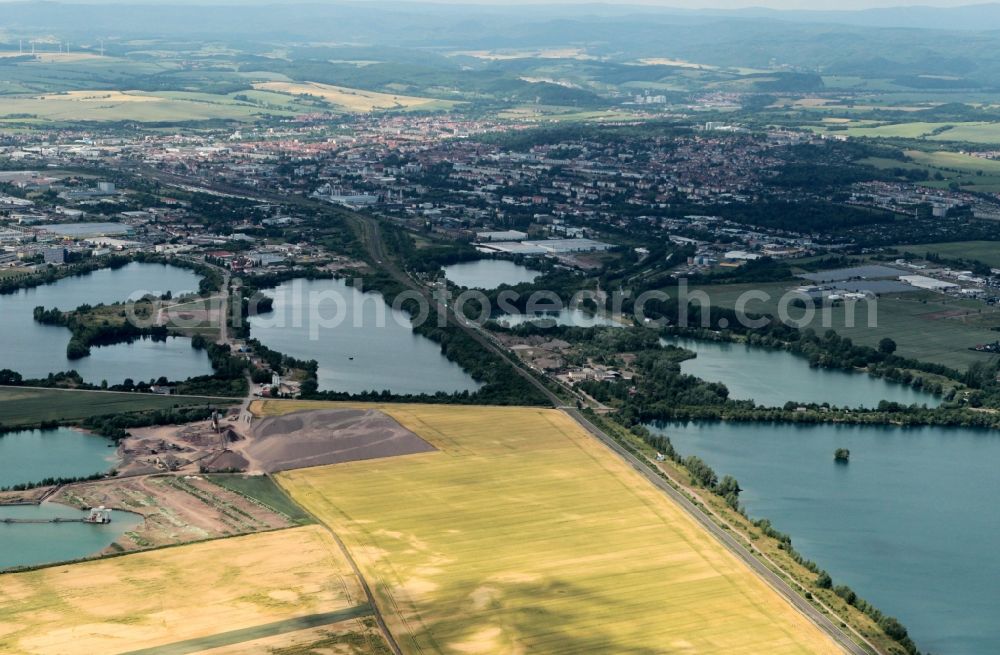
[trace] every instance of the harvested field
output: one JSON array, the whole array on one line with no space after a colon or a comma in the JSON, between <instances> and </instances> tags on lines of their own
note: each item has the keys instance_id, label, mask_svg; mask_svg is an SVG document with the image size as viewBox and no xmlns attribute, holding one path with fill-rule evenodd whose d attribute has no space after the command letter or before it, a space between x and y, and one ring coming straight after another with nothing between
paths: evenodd
<instances>
[{"instance_id":1,"label":"harvested field","mask_svg":"<svg viewBox=\"0 0 1000 655\"><path fill-rule=\"evenodd\" d=\"M359 618L346 620L319 628L306 629L270 637L266 637L201 651L199 655L247 655L251 653L271 653L278 655L391 655L392 653L381 634L374 619L370 615Z\"/></svg>"},{"instance_id":2,"label":"harvested field","mask_svg":"<svg viewBox=\"0 0 1000 655\"><path fill-rule=\"evenodd\" d=\"M250 461L250 469L269 472L420 453L433 451L434 447L384 413L371 409L340 409L300 412L264 419L255 425L252 440L243 447L243 453Z\"/></svg>"},{"instance_id":3,"label":"harvested field","mask_svg":"<svg viewBox=\"0 0 1000 655\"><path fill-rule=\"evenodd\" d=\"M740 654L840 653L836 645L691 519L687 514L561 412L555 410L415 405L391 405L378 407L440 450L407 457L361 461L282 473L276 477L292 495L340 535L373 588L378 603L405 653L715 653ZM343 406L328 403L270 402L255 405L264 414Z\"/></svg>"},{"instance_id":4,"label":"harvested field","mask_svg":"<svg viewBox=\"0 0 1000 655\"><path fill-rule=\"evenodd\" d=\"M0 116L27 115L42 121L128 121L147 122L170 121L233 120L251 121L264 114L286 114L284 109L266 110L253 104L241 102L228 95L191 92L149 92L134 90L72 90L62 93L35 95L7 95L0 98Z\"/></svg>"},{"instance_id":5,"label":"harvested field","mask_svg":"<svg viewBox=\"0 0 1000 655\"><path fill-rule=\"evenodd\" d=\"M355 619L366 611L364 593L329 533L316 525L293 529L228 539L0 576L0 652L10 655L61 653L122 653L202 639L208 648L213 636L231 632L247 641L266 636L273 637L272 646L284 646L275 629L293 634L319 619L338 624L340 617ZM251 649L236 652L261 652Z\"/></svg>"},{"instance_id":6,"label":"harvested field","mask_svg":"<svg viewBox=\"0 0 1000 655\"><path fill-rule=\"evenodd\" d=\"M299 96L314 96L352 112L369 112L381 109L448 109L454 107L457 103L450 101L402 95L397 95L310 82L266 82L253 85L255 89Z\"/></svg>"},{"instance_id":7,"label":"harvested field","mask_svg":"<svg viewBox=\"0 0 1000 655\"><path fill-rule=\"evenodd\" d=\"M118 542L116 550L132 551L161 546L264 531L292 526L296 523L287 516L237 493L212 483L201 476L176 476L167 475L110 480L64 487L50 500L82 509L101 505L137 513L146 518L134 531L126 532Z\"/></svg>"}]
</instances>

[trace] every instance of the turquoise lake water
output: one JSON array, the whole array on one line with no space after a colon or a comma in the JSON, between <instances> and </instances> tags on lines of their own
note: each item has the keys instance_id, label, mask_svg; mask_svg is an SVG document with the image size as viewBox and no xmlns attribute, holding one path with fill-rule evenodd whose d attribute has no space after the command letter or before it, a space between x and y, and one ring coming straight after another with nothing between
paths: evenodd
<instances>
[{"instance_id":1,"label":"turquoise lake water","mask_svg":"<svg viewBox=\"0 0 1000 655\"><path fill-rule=\"evenodd\" d=\"M771 519L776 528L791 535L795 548L830 573L836 584L846 584L888 614L900 618L921 650L937 654L974 655L1000 652L1000 584L1000 506L1000 478L995 470L1000 457L1000 433L963 429L860 426L694 423L653 428L669 436L680 454L701 456L720 475L735 475L745 492L740 496L751 517ZM843 447L852 451L849 465L834 463L834 450Z\"/></svg>"}]
</instances>

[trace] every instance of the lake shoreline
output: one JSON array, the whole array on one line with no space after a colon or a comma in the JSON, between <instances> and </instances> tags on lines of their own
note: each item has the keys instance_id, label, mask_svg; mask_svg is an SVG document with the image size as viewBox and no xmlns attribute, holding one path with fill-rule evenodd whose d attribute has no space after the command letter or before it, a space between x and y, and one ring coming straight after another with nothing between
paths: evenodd
<instances>
[{"instance_id":1,"label":"lake shoreline","mask_svg":"<svg viewBox=\"0 0 1000 655\"><path fill-rule=\"evenodd\" d=\"M137 258L119 258L114 266L93 265L75 274L68 274L0 297L0 334L10 345L4 368L14 372L23 380L41 381L52 375L73 371L85 382L96 386L106 380L113 385L128 379L146 380L164 377L170 380L183 380L212 373L211 365L204 353L190 352L185 343L172 340L157 342L142 339L129 342L116 339L114 345L95 344L95 350L87 357L73 359L70 349L77 334L63 326L39 323L35 315L37 306L73 310L82 304L111 306L139 293L159 295L169 292L176 295L199 289L208 279L187 267L174 265L161 261L141 261Z\"/></svg>"},{"instance_id":2,"label":"lake shoreline","mask_svg":"<svg viewBox=\"0 0 1000 655\"><path fill-rule=\"evenodd\" d=\"M117 469L124 461L120 449L113 440L74 425L43 428L24 428L4 433L0 438L0 449L6 461L12 463L12 468L21 471L30 471L23 476L30 479L16 479L9 473L0 479L0 494L29 492L39 488L56 488L69 484L87 482L101 479Z\"/></svg>"},{"instance_id":3,"label":"lake shoreline","mask_svg":"<svg viewBox=\"0 0 1000 655\"><path fill-rule=\"evenodd\" d=\"M763 342L754 342L750 335L743 335L725 332L710 331L694 328L686 328L672 327L665 330L664 340L687 340L707 344L720 344L741 345L774 353L784 352L807 363L810 368L822 371L836 371L858 373L865 373L868 377L903 386L919 392L930 394L940 399L944 394L940 391L927 389L923 386L924 376L948 380L955 389L962 386L953 378L959 374L951 370L952 378L938 374L916 369L917 375L911 375L909 379L893 379L868 365L863 367L859 366L836 366L822 361L815 363L804 353L796 349L796 343L770 340ZM900 365L916 363L908 360L901 360Z\"/></svg>"},{"instance_id":4,"label":"lake shoreline","mask_svg":"<svg viewBox=\"0 0 1000 655\"><path fill-rule=\"evenodd\" d=\"M1000 566L1000 558L989 549L991 538L981 538L981 530L989 531L991 507L974 471L989 468L989 451L1000 452L997 431L956 427L763 424L693 421L646 424L650 434L666 436L678 462L684 464L693 455L722 475L735 475L742 490L739 503L757 524L765 518L794 539L797 551L828 571L848 598L852 588L881 608L899 614L906 625L917 630L912 636L921 647L933 652L990 653L1000 641L1000 631L990 625L988 608L1000 601L990 587L978 584L981 569ZM928 583L943 591L926 602L913 602ZM851 464L838 464L833 460L836 448L850 448ZM964 634L962 648L949 640L956 630ZM962 543L982 543L975 554L966 552ZM844 537L850 538L851 548L844 548ZM954 577L962 583L943 584Z\"/></svg>"},{"instance_id":5,"label":"lake shoreline","mask_svg":"<svg viewBox=\"0 0 1000 655\"><path fill-rule=\"evenodd\" d=\"M30 552L43 552L46 546L58 546L60 552L73 555L66 557L56 555L50 559L40 560L9 566L0 566L0 575L100 559L120 553L114 547L118 539L127 532L141 526L146 519L143 514L112 506L112 523L102 525L93 525L81 522L89 508L80 508L61 501L45 499L42 503L31 505L0 505L0 511L7 510L6 515L13 509L15 514L25 514L24 519L43 522L34 524L4 524L0 518L0 528L9 532L4 542L15 540L22 542L22 549L26 543L33 543L37 547ZM88 549L84 554L74 554L80 550L73 547L77 541L84 541L79 545ZM54 521L58 518L70 519L63 524ZM74 512L79 516L68 516ZM68 537L66 531L71 531Z\"/></svg>"}]
</instances>

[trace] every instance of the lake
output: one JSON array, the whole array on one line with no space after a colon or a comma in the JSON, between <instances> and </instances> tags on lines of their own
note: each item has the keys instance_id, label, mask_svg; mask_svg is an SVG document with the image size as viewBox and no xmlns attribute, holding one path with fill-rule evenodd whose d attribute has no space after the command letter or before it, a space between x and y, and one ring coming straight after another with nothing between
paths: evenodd
<instances>
[{"instance_id":1,"label":"lake","mask_svg":"<svg viewBox=\"0 0 1000 655\"><path fill-rule=\"evenodd\" d=\"M36 306L72 310L83 304L108 304L125 300L138 291L160 294L170 291L176 296L188 291L197 291L200 277L189 270L171 266L133 262L119 269L103 269L83 276L66 278L51 284L0 296L0 337L4 344L0 367L15 370L27 378L40 378L56 372L77 370L88 383L99 384L103 379L114 385L130 378L136 381L154 379L164 375L173 381L213 373L206 353L192 350L189 339L178 338L158 343L147 340L92 349L90 357L73 361L64 356L71 332L62 326L43 325L34 321L33 311Z\"/></svg>"},{"instance_id":2,"label":"lake","mask_svg":"<svg viewBox=\"0 0 1000 655\"><path fill-rule=\"evenodd\" d=\"M811 368L807 359L782 350L775 350L743 344L676 338L671 338L660 343L678 346L697 353L697 357L681 364L683 372L711 382L721 382L729 389L731 398L739 400L752 400L759 406L780 407L789 401L820 404L824 402L843 407L875 407L882 399L907 405L914 404L926 404L930 407L939 405L941 401L937 396L899 383L871 377L867 374L833 369Z\"/></svg>"},{"instance_id":3,"label":"lake","mask_svg":"<svg viewBox=\"0 0 1000 655\"><path fill-rule=\"evenodd\" d=\"M446 278L451 282L459 286L468 288L489 290L497 288L503 284L514 285L533 281L539 277L541 273L508 260L498 259L482 259L448 266L443 269Z\"/></svg>"},{"instance_id":4,"label":"lake","mask_svg":"<svg viewBox=\"0 0 1000 655\"><path fill-rule=\"evenodd\" d=\"M744 490L740 498L753 518L769 518L777 529L790 534L797 550L829 572L836 584L846 584L888 614L901 619L922 651L962 655L1000 652L1000 622L996 621L1000 598L1000 509L996 502L1000 486L995 464L1000 460L1000 434L981 430L863 426L694 423L650 428L669 436L680 454L701 456L720 475L734 475ZM841 447L851 450L850 464L838 465L833 460L834 450Z\"/></svg>"},{"instance_id":5,"label":"lake","mask_svg":"<svg viewBox=\"0 0 1000 655\"><path fill-rule=\"evenodd\" d=\"M70 507L49 503L38 506L0 506L0 569L16 566L35 565L81 558L98 553L124 533L140 523L142 517L128 512L114 512L110 526L71 523L49 524L5 524L3 518L29 519L82 518L83 513ZM48 477L82 477L111 470L116 462L116 449L107 447L112 443L106 439L68 428L59 428L52 430L28 430L3 434L0 438L0 487L41 480Z\"/></svg>"},{"instance_id":6,"label":"lake","mask_svg":"<svg viewBox=\"0 0 1000 655\"><path fill-rule=\"evenodd\" d=\"M73 362L72 366L87 382L96 383L106 380L113 384L123 381L127 377L131 377L134 382L154 380L164 375L170 381L181 381L191 377L214 374L206 352L194 349L189 338L171 337L164 341L155 341L151 339L141 339L134 342L96 347L92 347L90 356Z\"/></svg>"},{"instance_id":7,"label":"lake","mask_svg":"<svg viewBox=\"0 0 1000 655\"><path fill-rule=\"evenodd\" d=\"M565 309L554 312L537 312L533 314L505 314L494 317L497 323L506 327L514 327L531 322L556 325L588 328L593 327L624 327L624 325L602 314L593 314L577 308L573 309Z\"/></svg>"},{"instance_id":8,"label":"lake","mask_svg":"<svg viewBox=\"0 0 1000 655\"><path fill-rule=\"evenodd\" d=\"M36 482L49 477L83 477L108 471L114 466L116 459L116 449L108 447L113 442L104 438L68 428L59 428L51 430L29 430L0 434L0 487L8 487L16 484Z\"/></svg>"},{"instance_id":9,"label":"lake","mask_svg":"<svg viewBox=\"0 0 1000 655\"><path fill-rule=\"evenodd\" d=\"M28 519L83 518L85 513L70 507L47 503L39 506L0 506L0 570L12 567L44 564L77 559L97 554L116 540L123 534L139 525L143 519L140 515L116 510L112 514L112 523L105 525L96 525L79 523L39 524L6 524L1 521L5 518Z\"/></svg>"},{"instance_id":10,"label":"lake","mask_svg":"<svg viewBox=\"0 0 1000 655\"><path fill-rule=\"evenodd\" d=\"M392 310L379 294L361 292L340 280L300 280L285 283L265 293L274 298L273 312L250 318L251 335L273 350L304 360L314 359L319 363L318 378L319 389L356 393L373 390L409 394L464 391L476 391L480 385L461 368L443 355L438 344L413 332L409 318L405 312Z\"/></svg>"}]
</instances>

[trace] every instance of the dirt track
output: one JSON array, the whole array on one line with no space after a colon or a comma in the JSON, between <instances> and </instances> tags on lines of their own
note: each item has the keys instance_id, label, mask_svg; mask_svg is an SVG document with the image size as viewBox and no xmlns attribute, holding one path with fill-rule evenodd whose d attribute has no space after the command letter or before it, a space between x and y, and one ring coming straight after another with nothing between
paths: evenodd
<instances>
[{"instance_id":1,"label":"dirt track","mask_svg":"<svg viewBox=\"0 0 1000 655\"><path fill-rule=\"evenodd\" d=\"M252 439L240 450L250 462L250 469L269 472L434 451L434 447L386 415L376 410L348 409L299 412L279 417L266 418L255 425Z\"/></svg>"}]
</instances>

